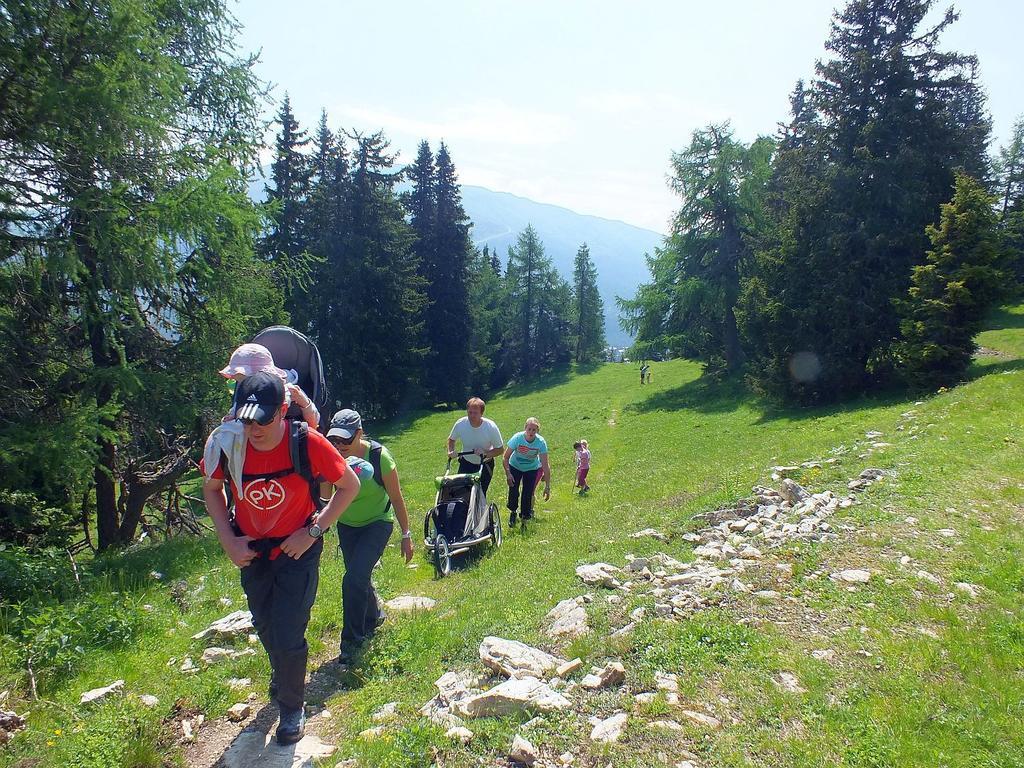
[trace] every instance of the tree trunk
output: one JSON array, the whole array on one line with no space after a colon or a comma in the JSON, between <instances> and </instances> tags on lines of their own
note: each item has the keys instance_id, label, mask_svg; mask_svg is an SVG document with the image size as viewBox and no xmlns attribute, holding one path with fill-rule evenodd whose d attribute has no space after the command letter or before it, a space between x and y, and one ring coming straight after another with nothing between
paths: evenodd
<instances>
[{"instance_id":1,"label":"tree trunk","mask_svg":"<svg viewBox=\"0 0 1024 768\"><path fill-rule=\"evenodd\" d=\"M148 463L142 466L129 468L125 475L124 485L127 490L123 514L118 532L118 542L123 545L130 543L135 537L145 506L149 499L173 485L191 466L190 454L193 446L188 447L166 457L159 462Z\"/></svg>"},{"instance_id":2,"label":"tree trunk","mask_svg":"<svg viewBox=\"0 0 1024 768\"><path fill-rule=\"evenodd\" d=\"M89 276L82 284L81 310L94 368L99 372L116 366L117 358L112 347L104 321L101 294L108 289L98 267L99 259L90 236L86 212L79 208L71 212L71 235L79 259ZM104 434L97 438L99 453L94 473L98 540L98 548L102 550L118 544L118 515L115 485L115 466L116 446L108 436ZM109 405L114 396L113 386L104 375L96 390L96 403L99 408ZM114 419L108 417L100 420L107 433L112 433L116 425Z\"/></svg>"}]
</instances>

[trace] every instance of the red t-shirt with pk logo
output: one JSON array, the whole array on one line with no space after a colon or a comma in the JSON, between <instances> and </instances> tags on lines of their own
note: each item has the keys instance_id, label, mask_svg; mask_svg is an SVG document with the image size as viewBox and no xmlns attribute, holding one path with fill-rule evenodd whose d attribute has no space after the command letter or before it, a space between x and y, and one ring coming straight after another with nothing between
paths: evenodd
<instances>
[{"instance_id":1,"label":"red t-shirt with pk logo","mask_svg":"<svg viewBox=\"0 0 1024 768\"><path fill-rule=\"evenodd\" d=\"M308 482L298 473L292 473L273 479L250 479L239 489L240 478L230 478L235 502L235 522L244 534L257 539L286 537L303 526L315 508ZM322 434L310 430L308 434L308 452L313 475L335 485L344 473L345 460ZM269 451L258 451L249 444L245 450L244 475L267 475L292 467L287 433L279 444ZM218 467L211 476L216 479L224 479L223 467Z\"/></svg>"}]
</instances>

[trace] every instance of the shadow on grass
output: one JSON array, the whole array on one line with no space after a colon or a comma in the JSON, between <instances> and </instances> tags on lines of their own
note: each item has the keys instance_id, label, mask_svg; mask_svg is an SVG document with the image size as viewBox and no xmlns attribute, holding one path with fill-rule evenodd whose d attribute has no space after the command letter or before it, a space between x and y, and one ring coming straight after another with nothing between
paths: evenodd
<instances>
[{"instance_id":1,"label":"shadow on grass","mask_svg":"<svg viewBox=\"0 0 1024 768\"><path fill-rule=\"evenodd\" d=\"M1012 359L1004 359L997 362L984 362L974 361L968 370L966 381L975 381L987 376L1005 373L1024 369L1024 359L1018 358Z\"/></svg>"},{"instance_id":2,"label":"shadow on grass","mask_svg":"<svg viewBox=\"0 0 1024 768\"><path fill-rule=\"evenodd\" d=\"M796 421L834 416L838 414L889 406L905 401L908 397L907 391L898 389L884 391L841 402L824 405L804 406L777 403L751 393L740 378L722 380L704 375L673 389L662 391L626 408L626 410L641 413L665 412L687 410L702 414L717 414L733 412L741 408L748 408L761 413L755 423L762 424L778 420Z\"/></svg>"},{"instance_id":3,"label":"shadow on grass","mask_svg":"<svg viewBox=\"0 0 1024 768\"><path fill-rule=\"evenodd\" d=\"M990 330L1024 329L1024 313L1020 312L1013 312L1010 307L1004 306L993 311L986 320L984 328Z\"/></svg>"}]
</instances>

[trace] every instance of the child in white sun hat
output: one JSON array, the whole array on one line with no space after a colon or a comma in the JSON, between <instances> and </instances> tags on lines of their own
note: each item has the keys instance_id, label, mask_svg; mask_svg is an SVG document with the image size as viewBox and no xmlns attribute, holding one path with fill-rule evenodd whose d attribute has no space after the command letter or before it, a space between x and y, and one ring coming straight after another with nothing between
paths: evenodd
<instances>
[{"instance_id":1,"label":"child in white sun hat","mask_svg":"<svg viewBox=\"0 0 1024 768\"><path fill-rule=\"evenodd\" d=\"M289 402L293 402L301 408L304 421L313 429L318 429L320 417L317 407L296 383L298 376L297 371L278 368L274 363L271 352L263 345L251 343L240 345L232 354L228 365L219 371L221 376L237 382L257 372L263 371L278 375L286 384L286 396ZM226 422L235 419L235 404L233 403L230 411L222 420Z\"/></svg>"}]
</instances>

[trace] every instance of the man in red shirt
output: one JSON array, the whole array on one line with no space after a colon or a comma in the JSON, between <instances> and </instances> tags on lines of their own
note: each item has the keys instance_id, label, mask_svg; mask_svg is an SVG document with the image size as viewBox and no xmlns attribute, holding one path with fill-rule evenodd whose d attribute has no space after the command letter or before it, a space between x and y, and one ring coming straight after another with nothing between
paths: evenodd
<instances>
[{"instance_id":1,"label":"man in red shirt","mask_svg":"<svg viewBox=\"0 0 1024 768\"><path fill-rule=\"evenodd\" d=\"M235 505L234 520L229 517L224 489L224 463L207 476L205 465L203 492L206 506L224 551L238 568L255 627L271 663L271 696L277 700L281 718L276 734L279 744L292 744L304 735L304 689L308 652L305 634L317 589L323 532L338 519L359 491L359 479L326 438L311 429L308 433L308 454L313 476L326 480L338 490L319 514L307 479L293 470L284 384L279 376L259 371L238 383L235 396L236 418L245 425L245 454L241 477L230 477Z\"/></svg>"}]
</instances>

